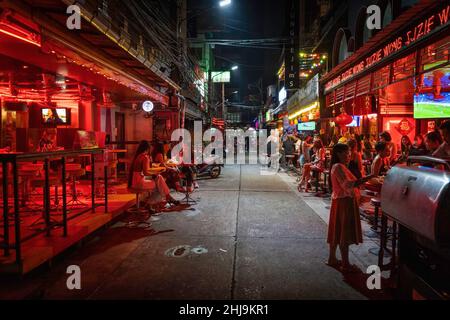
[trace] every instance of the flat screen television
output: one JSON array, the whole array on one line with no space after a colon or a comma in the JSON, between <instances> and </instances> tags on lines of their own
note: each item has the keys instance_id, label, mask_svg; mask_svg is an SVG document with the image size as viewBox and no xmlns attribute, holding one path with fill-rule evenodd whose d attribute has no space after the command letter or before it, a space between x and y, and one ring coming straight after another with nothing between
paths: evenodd
<instances>
[{"instance_id":1,"label":"flat screen television","mask_svg":"<svg viewBox=\"0 0 450 320\"><path fill-rule=\"evenodd\" d=\"M316 123L314 122L303 122L298 124L298 131L314 131L316 128Z\"/></svg>"},{"instance_id":2,"label":"flat screen television","mask_svg":"<svg viewBox=\"0 0 450 320\"><path fill-rule=\"evenodd\" d=\"M70 109L64 108L42 108L41 111L41 119L43 124L50 125L69 125L70 123Z\"/></svg>"},{"instance_id":3,"label":"flat screen television","mask_svg":"<svg viewBox=\"0 0 450 320\"><path fill-rule=\"evenodd\" d=\"M415 85L419 86L420 92L414 96L414 118L419 119L450 118L450 68L441 68L425 73Z\"/></svg>"},{"instance_id":4,"label":"flat screen television","mask_svg":"<svg viewBox=\"0 0 450 320\"><path fill-rule=\"evenodd\" d=\"M414 118L419 119L447 118L450 118L450 93L441 93L438 98L432 93L422 93L424 94L415 95L414 100Z\"/></svg>"},{"instance_id":5,"label":"flat screen television","mask_svg":"<svg viewBox=\"0 0 450 320\"><path fill-rule=\"evenodd\" d=\"M352 116L353 120L349 125L346 126L349 127L358 127L360 126L360 122L361 118L360 116Z\"/></svg>"}]
</instances>

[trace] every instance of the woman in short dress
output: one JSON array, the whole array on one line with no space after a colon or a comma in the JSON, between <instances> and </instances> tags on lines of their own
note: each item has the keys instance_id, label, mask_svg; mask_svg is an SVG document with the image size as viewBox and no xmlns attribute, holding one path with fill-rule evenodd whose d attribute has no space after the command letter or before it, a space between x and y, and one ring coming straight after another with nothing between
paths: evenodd
<instances>
[{"instance_id":1,"label":"woman in short dress","mask_svg":"<svg viewBox=\"0 0 450 320\"><path fill-rule=\"evenodd\" d=\"M297 189L301 192L303 186L305 186L304 192L309 192L310 183L311 177L311 172L314 171L321 172L325 169L326 151L321 140L317 139L318 140L314 141L313 148L314 153L312 159L311 157L312 162L307 163L303 166L302 177L300 181Z\"/></svg>"},{"instance_id":2,"label":"woman in short dress","mask_svg":"<svg viewBox=\"0 0 450 320\"><path fill-rule=\"evenodd\" d=\"M128 183L128 187L131 188L150 192L157 191L162 199L171 204L180 204L170 195L170 191L164 179L161 175L156 175L154 179L146 179L146 177L152 175L150 172L151 166L151 162L150 158L151 148L150 144L145 140L140 142L133 160L130 167Z\"/></svg>"},{"instance_id":3,"label":"woman in short dress","mask_svg":"<svg viewBox=\"0 0 450 320\"><path fill-rule=\"evenodd\" d=\"M330 251L328 265L341 268L342 272L354 272L358 270L354 265L350 264L349 259L349 246L353 244L359 245L363 241L362 236L360 215L359 214L359 186L372 178L372 176L368 176L364 178L358 179L348 170L348 165L351 159L351 155L350 148L345 144L338 144L334 146L332 153L331 168L332 202L330 212L329 224L327 241L330 247ZM342 262L335 257L338 246L341 254Z\"/></svg>"}]
</instances>

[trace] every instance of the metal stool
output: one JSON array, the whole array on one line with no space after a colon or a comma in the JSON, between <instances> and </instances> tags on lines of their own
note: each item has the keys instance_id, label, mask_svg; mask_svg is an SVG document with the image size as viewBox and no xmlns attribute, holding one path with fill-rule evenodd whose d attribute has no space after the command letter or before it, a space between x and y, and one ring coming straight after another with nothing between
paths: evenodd
<instances>
[{"instance_id":1,"label":"metal stool","mask_svg":"<svg viewBox=\"0 0 450 320\"><path fill-rule=\"evenodd\" d=\"M34 226L43 224L47 224L47 217L49 225L46 226L48 227L51 225L58 225L58 221L54 220L51 216L46 217L46 197L47 197L45 189L45 179L41 178L36 178L31 181L32 188L43 188L43 205L44 207L42 211L41 215L38 219L31 223L29 227L33 229ZM55 198L54 203L55 207L53 208L49 207L48 210L56 210L59 206L59 202L57 189L60 184L58 177L50 176L49 179L50 192L52 186L56 187L55 188ZM50 199L50 194L48 196Z\"/></svg>"},{"instance_id":2,"label":"metal stool","mask_svg":"<svg viewBox=\"0 0 450 320\"><path fill-rule=\"evenodd\" d=\"M147 190L136 188L130 188L127 190L131 193L135 193L136 197L136 202L135 206L127 210L127 212L135 216L135 220L131 221L129 221L127 226L130 227L137 227L141 225L143 225L146 227L150 227L152 224L144 219L143 215L151 213L145 208L141 208L140 203L140 195L149 191Z\"/></svg>"},{"instance_id":3,"label":"metal stool","mask_svg":"<svg viewBox=\"0 0 450 320\"><path fill-rule=\"evenodd\" d=\"M398 226L396 221L393 221L392 231L391 236L392 246L390 252L387 247L388 235L389 237L388 228L388 217L382 212L381 221L380 244L380 248L378 254L378 265L382 271L387 270L394 271L396 263L396 257L397 243L398 233L397 235ZM384 256L391 256L391 262L384 266Z\"/></svg>"},{"instance_id":4,"label":"metal stool","mask_svg":"<svg viewBox=\"0 0 450 320\"><path fill-rule=\"evenodd\" d=\"M373 231L378 232L378 228L379 228L378 224L379 218L379 211L381 207L381 199L377 198L371 198L370 202L374 207L374 216L373 225L371 228Z\"/></svg>"},{"instance_id":5,"label":"metal stool","mask_svg":"<svg viewBox=\"0 0 450 320\"><path fill-rule=\"evenodd\" d=\"M77 205L84 207L88 205L79 200L78 196L82 195L82 193L78 191L77 190L76 186L77 182L77 179L85 174L85 170L81 168L81 164L77 164L75 163L73 164L67 164L66 167L66 171L69 176L71 180L71 192L72 198L67 204L67 206L69 206L73 207Z\"/></svg>"}]
</instances>

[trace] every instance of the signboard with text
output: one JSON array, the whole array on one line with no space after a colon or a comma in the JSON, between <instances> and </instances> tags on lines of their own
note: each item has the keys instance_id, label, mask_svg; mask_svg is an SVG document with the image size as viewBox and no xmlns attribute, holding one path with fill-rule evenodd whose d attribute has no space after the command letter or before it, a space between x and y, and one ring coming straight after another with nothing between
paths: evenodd
<instances>
[{"instance_id":1,"label":"signboard with text","mask_svg":"<svg viewBox=\"0 0 450 320\"><path fill-rule=\"evenodd\" d=\"M299 16L300 12L299 3L301 1L295 0L289 0L287 6L287 12L286 16L289 17L288 22L289 38L289 42L286 46L285 53L285 86L287 90L294 90L299 88L299 69L300 65L299 56Z\"/></svg>"},{"instance_id":2,"label":"signboard with text","mask_svg":"<svg viewBox=\"0 0 450 320\"><path fill-rule=\"evenodd\" d=\"M448 24L450 16L450 5L447 5L446 7L426 18L422 20L392 41L386 44L384 47L380 48L348 69L338 76L325 84L325 92L328 92L347 80L352 78L401 50L411 45L420 39L431 33L434 30L440 27L446 26Z\"/></svg>"},{"instance_id":3,"label":"signboard with text","mask_svg":"<svg viewBox=\"0 0 450 320\"><path fill-rule=\"evenodd\" d=\"M221 71L217 72L211 72L211 78L214 84L215 83L229 83L230 81L231 76L230 75L230 71Z\"/></svg>"}]
</instances>

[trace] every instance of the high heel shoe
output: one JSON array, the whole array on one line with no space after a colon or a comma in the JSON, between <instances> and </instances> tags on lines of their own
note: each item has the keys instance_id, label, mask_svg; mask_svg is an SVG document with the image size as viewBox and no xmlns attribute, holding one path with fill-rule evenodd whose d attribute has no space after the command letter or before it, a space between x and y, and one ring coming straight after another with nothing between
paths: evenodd
<instances>
[{"instance_id":1,"label":"high heel shoe","mask_svg":"<svg viewBox=\"0 0 450 320\"><path fill-rule=\"evenodd\" d=\"M174 199L174 198L171 197L166 200L167 202L168 203L174 205L179 205L180 203L180 201Z\"/></svg>"}]
</instances>

